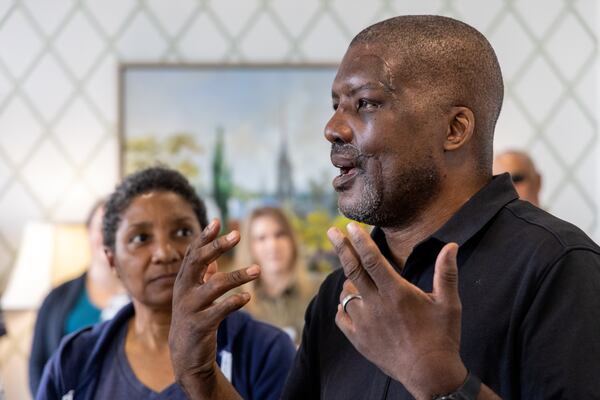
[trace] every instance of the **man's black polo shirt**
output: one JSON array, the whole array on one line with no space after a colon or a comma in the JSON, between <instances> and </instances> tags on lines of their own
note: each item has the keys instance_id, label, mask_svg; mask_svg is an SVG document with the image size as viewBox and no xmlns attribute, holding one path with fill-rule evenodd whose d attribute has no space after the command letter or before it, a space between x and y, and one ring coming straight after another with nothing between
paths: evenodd
<instances>
[{"instance_id":1,"label":"man's black polo shirt","mask_svg":"<svg viewBox=\"0 0 600 400\"><path fill-rule=\"evenodd\" d=\"M448 242L458 242L459 288L463 309L462 320L461 356L465 366L504 399L600 399L600 248L579 229L517 198L508 174L497 177L468 201L439 231L415 247L402 272L403 277L425 291L431 291L435 260L440 249ZM308 308L302 343L284 393L284 399L412 399L401 384L389 378L358 353L337 327L334 320L344 279L343 271L339 270L329 276ZM383 232L375 228L373 236L384 254L389 254Z\"/></svg>"}]
</instances>

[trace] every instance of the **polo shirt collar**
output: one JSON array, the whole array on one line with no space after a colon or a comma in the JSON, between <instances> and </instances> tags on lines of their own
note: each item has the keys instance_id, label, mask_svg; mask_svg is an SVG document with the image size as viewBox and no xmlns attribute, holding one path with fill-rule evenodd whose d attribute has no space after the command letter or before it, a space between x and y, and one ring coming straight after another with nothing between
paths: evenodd
<instances>
[{"instance_id":1,"label":"polo shirt collar","mask_svg":"<svg viewBox=\"0 0 600 400\"><path fill-rule=\"evenodd\" d=\"M510 175L505 173L494 177L489 183L472 197L436 232L431 236L444 243L455 242L461 246L478 232L507 204L519 198L514 188Z\"/></svg>"},{"instance_id":2,"label":"polo shirt collar","mask_svg":"<svg viewBox=\"0 0 600 400\"><path fill-rule=\"evenodd\" d=\"M484 227L505 205L518 198L518 195L514 188L510 175L507 173L493 177L489 183L473 196L436 232L430 237L444 243L456 242L460 247ZM373 238L385 256L389 256L390 252L386 242L384 232L376 226L372 233Z\"/></svg>"}]
</instances>

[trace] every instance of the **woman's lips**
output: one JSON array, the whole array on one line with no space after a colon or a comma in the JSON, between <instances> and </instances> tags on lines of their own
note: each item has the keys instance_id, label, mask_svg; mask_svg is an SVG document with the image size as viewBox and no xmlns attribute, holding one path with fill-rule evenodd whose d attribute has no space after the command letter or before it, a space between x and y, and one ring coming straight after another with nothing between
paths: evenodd
<instances>
[{"instance_id":1,"label":"woman's lips","mask_svg":"<svg viewBox=\"0 0 600 400\"><path fill-rule=\"evenodd\" d=\"M152 283L157 282L157 283L169 281L173 281L176 279L177 275L177 273L169 273L171 274L167 274L161 275L151 279L150 282Z\"/></svg>"}]
</instances>

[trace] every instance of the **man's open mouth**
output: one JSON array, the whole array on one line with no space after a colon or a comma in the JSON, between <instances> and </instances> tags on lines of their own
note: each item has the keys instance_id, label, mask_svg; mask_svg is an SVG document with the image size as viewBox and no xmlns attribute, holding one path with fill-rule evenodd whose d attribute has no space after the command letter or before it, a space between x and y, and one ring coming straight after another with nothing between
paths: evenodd
<instances>
[{"instance_id":1,"label":"man's open mouth","mask_svg":"<svg viewBox=\"0 0 600 400\"><path fill-rule=\"evenodd\" d=\"M354 167L342 167L338 166L338 167L340 171L340 176L350 174L354 169Z\"/></svg>"},{"instance_id":2,"label":"man's open mouth","mask_svg":"<svg viewBox=\"0 0 600 400\"><path fill-rule=\"evenodd\" d=\"M332 164L339 169L339 175L335 177L332 183L336 191L340 192L348 189L358 174L359 170L357 159L353 157L349 157L338 153L337 154L333 153L331 157Z\"/></svg>"},{"instance_id":3,"label":"man's open mouth","mask_svg":"<svg viewBox=\"0 0 600 400\"><path fill-rule=\"evenodd\" d=\"M354 173L356 168L356 163L355 159L345 157L334 154L332 154L331 159L333 165L340 170L340 176L347 175Z\"/></svg>"}]
</instances>

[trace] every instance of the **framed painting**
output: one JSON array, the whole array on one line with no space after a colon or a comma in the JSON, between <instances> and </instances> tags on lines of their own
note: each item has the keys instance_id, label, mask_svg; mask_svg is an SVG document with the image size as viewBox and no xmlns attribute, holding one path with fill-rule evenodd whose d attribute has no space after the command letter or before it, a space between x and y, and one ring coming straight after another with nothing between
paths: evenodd
<instances>
[{"instance_id":1,"label":"framed painting","mask_svg":"<svg viewBox=\"0 0 600 400\"><path fill-rule=\"evenodd\" d=\"M150 165L161 163L177 169L187 177L207 203L210 217L220 216L227 226L234 227L255 207L263 205L279 205L289 213L302 242L314 258L320 254L327 259L330 249L325 233L330 225L342 225L347 221L338 214L336 195L331 185L332 178L338 173L329 160L330 145L323 137L324 126L332 114L331 86L337 69L332 65L295 66L291 65L214 65L126 64L120 68L119 91L119 127L121 143L121 174L125 175Z\"/></svg>"}]
</instances>

